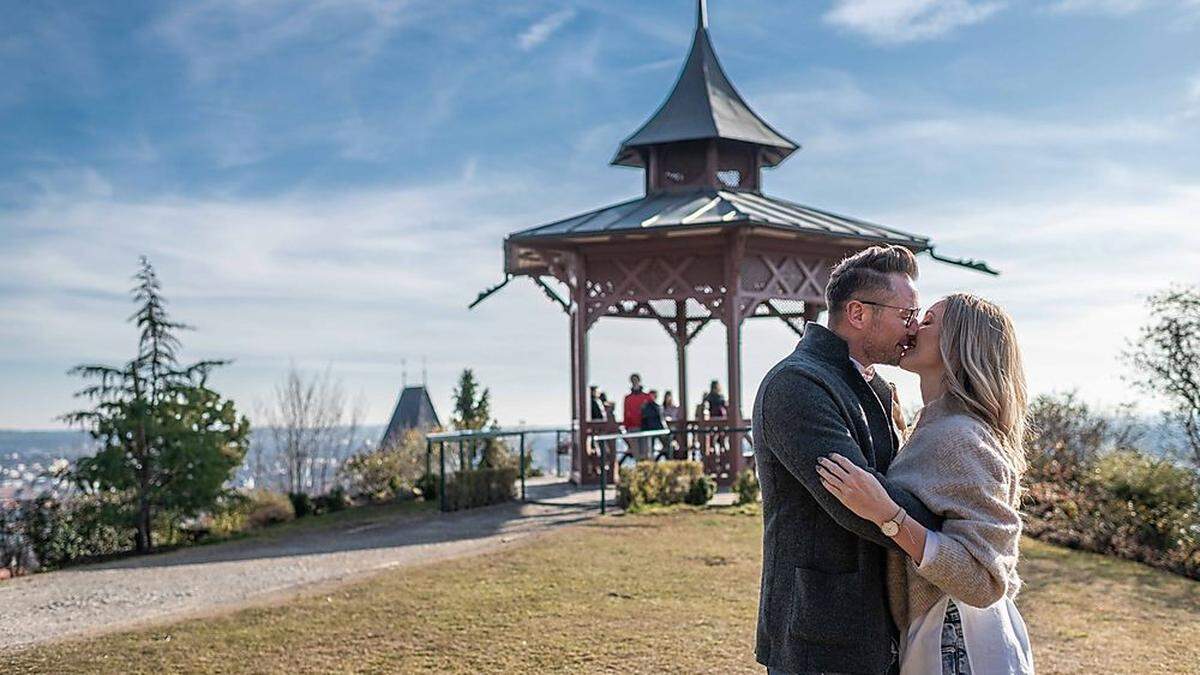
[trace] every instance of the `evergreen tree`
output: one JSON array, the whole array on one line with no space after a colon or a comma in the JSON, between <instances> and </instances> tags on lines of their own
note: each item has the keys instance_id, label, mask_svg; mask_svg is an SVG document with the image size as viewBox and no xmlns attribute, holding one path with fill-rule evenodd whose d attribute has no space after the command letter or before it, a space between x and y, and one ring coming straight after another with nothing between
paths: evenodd
<instances>
[{"instance_id":1,"label":"evergreen tree","mask_svg":"<svg viewBox=\"0 0 1200 675\"><path fill-rule=\"evenodd\" d=\"M479 392L480 385L471 369L467 368L462 371L458 384L454 389L453 396L455 405L452 423L455 428L461 430L479 430L485 428L490 420L490 391L486 388Z\"/></svg>"},{"instance_id":2,"label":"evergreen tree","mask_svg":"<svg viewBox=\"0 0 1200 675\"><path fill-rule=\"evenodd\" d=\"M65 414L61 419L85 427L103 446L95 456L79 460L73 474L74 482L84 491L117 493L124 498L123 525L135 527L137 549L144 552L153 548L153 519L160 513L189 517L211 507L226 491L225 485L245 456L249 424L245 417L237 414L234 404L206 386L209 371L228 362L208 360L181 367L175 355L180 343L174 332L189 328L168 318L159 282L150 262L143 256L132 294L140 309L129 319L141 330L136 357L122 366L80 365L69 372L94 382L75 395L92 401L92 408Z\"/></svg>"},{"instance_id":3,"label":"evergreen tree","mask_svg":"<svg viewBox=\"0 0 1200 675\"><path fill-rule=\"evenodd\" d=\"M490 390L481 386L470 368L463 370L453 393L454 403L454 413L451 421L455 429L464 430L481 430L499 425L491 418L490 405ZM503 440L496 438L492 438L480 443L471 443L472 459L478 450L482 449L483 455L479 463L480 467L498 468L512 464L515 460Z\"/></svg>"}]
</instances>

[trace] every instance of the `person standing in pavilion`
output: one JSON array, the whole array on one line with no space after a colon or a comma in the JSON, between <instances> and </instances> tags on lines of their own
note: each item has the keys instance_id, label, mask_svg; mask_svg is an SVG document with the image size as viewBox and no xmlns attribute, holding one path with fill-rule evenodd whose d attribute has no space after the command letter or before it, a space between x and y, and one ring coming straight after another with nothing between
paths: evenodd
<instances>
[{"instance_id":1,"label":"person standing in pavilion","mask_svg":"<svg viewBox=\"0 0 1200 675\"><path fill-rule=\"evenodd\" d=\"M639 373L632 373L630 379L631 390L623 399L623 417L622 421L626 431L632 433L642 431L642 408L650 396L643 390ZM633 439L631 451L640 459L646 456L649 445L644 438Z\"/></svg>"},{"instance_id":2,"label":"person standing in pavilion","mask_svg":"<svg viewBox=\"0 0 1200 675\"><path fill-rule=\"evenodd\" d=\"M658 395L656 390L652 389L648 392L648 398L642 408L642 431L662 430L666 428L664 407L658 402ZM655 447L663 443L663 439L655 438L646 438L649 456Z\"/></svg>"}]
</instances>

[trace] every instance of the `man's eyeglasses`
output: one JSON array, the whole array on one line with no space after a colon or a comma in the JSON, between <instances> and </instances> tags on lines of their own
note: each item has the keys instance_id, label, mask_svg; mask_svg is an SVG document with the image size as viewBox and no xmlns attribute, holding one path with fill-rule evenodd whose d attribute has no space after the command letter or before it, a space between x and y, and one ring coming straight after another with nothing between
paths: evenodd
<instances>
[{"instance_id":1,"label":"man's eyeglasses","mask_svg":"<svg viewBox=\"0 0 1200 675\"><path fill-rule=\"evenodd\" d=\"M902 319L907 327L914 323L920 310L920 307L903 307L865 300L856 300L862 304L888 308L900 310Z\"/></svg>"}]
</instances>

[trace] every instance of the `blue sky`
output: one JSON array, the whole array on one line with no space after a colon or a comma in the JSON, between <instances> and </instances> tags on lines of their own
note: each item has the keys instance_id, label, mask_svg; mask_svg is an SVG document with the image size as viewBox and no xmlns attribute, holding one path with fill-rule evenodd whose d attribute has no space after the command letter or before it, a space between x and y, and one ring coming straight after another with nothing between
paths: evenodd
<instances>
[{"instance_id":1,"label":"blue sky","mask_svg":"<svg viewBox=\"0 0 1200 675\"><path fill-rule=\"evenodd\" d=\"M215 383L251 413L291 363L309 371L328 367L367 402L369 419L384 422L398 394L403 358L414 381L426 356L434 401L445 410L456 371L471 365L494 391L496 413L503 423L559 423L568 418L567 320L533 285L521 280L470 313L465 308L478 290L500 280L504 234L634 196L642 190L639 171L607 166L619 142L652 113L671 87L690 41L695 11L692 0L334 1L202 0L176 3L5 2L0 40L0 427L52 428L79 384L64 372L78 362L120 362L133 352L127 289L139 254L148 254L159 269L175 317L199 328L185 337L185 358L233 357ZM1169 283L1200 283L1200 0L710 0L711 33L724 67L753 108L804 148L764 177L767 193L932 236L946 254L983 258L1006 273L995 279L926 260L922 279L925 298L964 288L1003 302L1017 318L1034 391L1076 388L1100 404L1135 400L1116 357L1143 317L1142 298ZM609 320L592 332L593 380L615 394L633 369L661 388L673 388L673 352L656 326ZM746 394L795 340L782 326L751 321L745 343ZM723 373L722 331L709 327L696 342L689 375L694 389ZM911 399L917 392L909 375L890 371Z\"/></svg>"}]
</instances>

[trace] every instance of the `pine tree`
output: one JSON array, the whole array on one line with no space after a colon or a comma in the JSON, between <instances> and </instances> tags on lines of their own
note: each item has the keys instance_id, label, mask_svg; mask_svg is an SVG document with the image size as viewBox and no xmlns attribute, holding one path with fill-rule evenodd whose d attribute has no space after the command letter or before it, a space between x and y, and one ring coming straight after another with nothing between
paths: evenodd
<instances>
[{"instance_id":1,"label":"pine tree","mask_svg":"<svg viewBox=\"0 0 1200 675\"><path fill-rule=\"evenodd\" d=\"M478 392L480 385L471 369L467 368L462 371L458 384L454 390L453 395L455 405L452 423L457 430L479 430L485 428L490 420L490 391L485 387L481 393Z\"/></svg>"},{"instance_id":2,"label":"pine tree","mask_svg":"<svg viewBox=\"0 0 1200 675\"><path fill-rule=\"evenodd\" d=\"M479 392L481 385L476 379L472 370L468 368L463 370L453 393L454 403L454 413L451 421L455 428L461 430L481 430L499 425L491 418L490 405L490 389L484 388ZM496 468L512 464L514 460L509 449L502 439L492 438L480 444L472 442L472 459L481 447L483 455L479 464L483 467Z\"/></svg>"},{"instance_id":3,"label":"pine tree","mask_svg":"<svg viewBox=\"0 0 1200 675\"><path fill-rule=\"evenodd\" d=\"M227 361L205 360L181 367L175 354L181 343L174 333L189 327L168 319L159 281L150 262L142 256L132 295L139 308L129 319L141 330L136 357L122 366L80 365L69 372L95 382L75 394L92 402L92 408L68 413L60 419L85 427L103 446L96 456L80 459L72 475L76 484L87 492L114 492L125 498L124 524L135 528L137 550L144 552L152 549L154 516L164 512L178 516L191 516L211 507L226 492L225 485L245 456L249 422L237 414L233 401L226 400L206 385L209 372Z\"/></svg>"}]
</instances>

